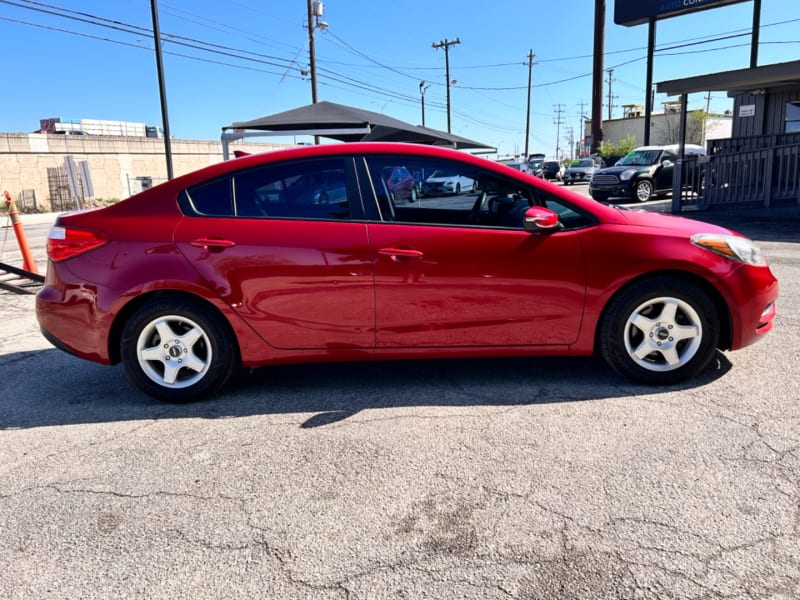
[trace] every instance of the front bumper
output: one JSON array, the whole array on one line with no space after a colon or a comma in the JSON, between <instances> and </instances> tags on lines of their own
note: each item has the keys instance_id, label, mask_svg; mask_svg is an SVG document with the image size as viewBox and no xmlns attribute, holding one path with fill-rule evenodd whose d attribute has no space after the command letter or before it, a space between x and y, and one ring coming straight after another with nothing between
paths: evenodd
<instances>
[{"instance_id":1,"label":"front bumper","mask_svg":"<svg viewBox=\"0 0 800 600\"><path fill-rule=\"evenodd\" d=\"M731 290L733 297L729 303L732 320L732 336L730 350L736 350L749 345L760 339L773 328L776 314L775 304L778 297L779 285L777 280L768 267L742 266L725 281L727 289Z\"/></svg>"},{"instance_id":2,"label":"front bumper","mask_svg":"<svg viewBox=\"0 0 800 600\"><path fill-rule=\"evenodd\" d=\"M600 194L609 197L623 197L632 198L634 197L633 186L627 183L621 183L613 185L594 185L590 180L589 189L590 194Z\"/></svg>"}]
</instances>

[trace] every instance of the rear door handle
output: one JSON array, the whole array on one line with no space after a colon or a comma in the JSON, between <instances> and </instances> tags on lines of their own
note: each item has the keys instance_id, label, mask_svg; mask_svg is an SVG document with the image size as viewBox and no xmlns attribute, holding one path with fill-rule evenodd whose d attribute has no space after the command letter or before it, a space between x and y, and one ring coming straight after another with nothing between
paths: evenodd
<instances>
[{"instance_id":1,"label":"rear door handle","mask_svg":"<svg viewBox=\"0 0 800 600\"><path fill-rule=\"evenodd\" d=\"M200 238L190 241L191 246L202 248L207 251L220 251L226 248L234 247L236 245L234 241L220 238L214 238L209 237L205 238Z\"/></svg>"},{"instance_id":2,"label":"rear door handle","mask_svg":"<svg viewBox=\"0 0 800 600\"><path fill-rule=\"evenodd\" d=\"M381 255L390 257L393 261L404 261L420 259L425 255L420 251L411 249L391 248L382 248L377 252Z\"/></svg>"}]
</instances>

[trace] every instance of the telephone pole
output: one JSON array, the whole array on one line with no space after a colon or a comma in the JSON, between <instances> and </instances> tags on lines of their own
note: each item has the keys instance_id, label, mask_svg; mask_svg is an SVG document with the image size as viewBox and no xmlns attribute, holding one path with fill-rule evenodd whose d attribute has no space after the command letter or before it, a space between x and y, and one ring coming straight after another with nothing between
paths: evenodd
<instances>
[{"instance_id":1,"label":"telephone pole","mask_svg":"<svg viewBox=\"0 0 800 600\"><path fill-rule=\"evenodd\" d=\"M592 90L592 135L591 152L596 152L603 138L602 119L603 64L605 29L606 0L595 0L594 21L594 40Z\"/></svg>"},{"instance_id":2,"label":"telephone pole","mask_svg":"<svg viewBox=\"0 0 800 600\"><path fill-rule=\"evenodd\" d=\"M557 137L556 156L556 160L560 160L560 127L562 123L563 125L562 115L564 111L564 104L557 104L553 106L556 113L556 121L553 123L557 125Z\"/></svg>"},{"instance_id":3,"label":"telephone pole","mask_svg":"<svg viewBox=\"0 0 800 600\"><path fill-rule=\"evenodd\" d=\"M531 48L529 52L527 65L529 68L528 78L527 97L526 129L525 136L525 161L529 155L529 138L530 126L531 104L531 96L532 74L533 62L535 56Z\"/></svg>"},{"instance_id":4,"label":"telephone pole","mask_svg":"<svg viewBox=\"0 0 800 600\"><path fill-rule=\"evenodd\" d=\"M167 105L167 99L164 78L161 37L158 16L157 0L151 0L151 8L156 59L162 115L162 124L164 132L164 139L167 173L167 178L171 180L174 176L171 145L171 138Z\"/></svg>"},{"instance_id":5,"label":"telephone pole","mask_svg":"<svg viewBox=\"0 0 800 600\"><path fill-rule=\"evenodd\" d=\"M585 115L585 107L587 103L583 99L580 103L579 122L580 123L578 131L578 140L582 147L585 137L585 124L588 119ZM575 159L580 158L580 153L577 149L577 145L575 146L576 152Z\"/></svg>"},{"instance_id":6,"label":"telephone pole","mask_svg":"<svg viewBox=\"0 0 800 600\"><path fill-rule=\"evenodd\" d=\"M450 108L451 108L450 93L449 56L449 47L460 43L460 39L457 37L456 39L451 41L446 39L446 38L438 43L432 43L432 48L437 49L444 48L446 65L446 90L447 98L446 96L447 112L447 129L448 133L451 133L451 123Z\"/></svg>"},{"instance_id":7,"label":"telephone pole","mask_svg":"<svg viewBox=\"0 0 800 600\"><path fill-rule=\"evenodd\" d=\"M608 119L610 120L612 119L613 99L615 98L612 94L612 82L614 81L612 77L614 71L613 67L608 70Z\"/></svg>"}]
</instances>

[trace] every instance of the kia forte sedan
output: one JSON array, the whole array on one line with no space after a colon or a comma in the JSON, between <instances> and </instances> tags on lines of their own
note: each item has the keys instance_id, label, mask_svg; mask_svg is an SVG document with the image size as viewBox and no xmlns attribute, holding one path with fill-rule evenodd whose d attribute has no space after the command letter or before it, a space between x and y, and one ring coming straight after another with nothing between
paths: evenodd
<instances>
[{"instance_id":1,"label":"kia forte sedan","mask_svg":"<svg viewBox=\"0 0 800 600\"><path fill-rule=\"evenodd\" d=\"M187 401L217 392L239 368L303 362L501 356L602 356L619 374L641 382L666 385L694 376L708 365L717 349L734 350L754 343L773 327L778 284L757 247L749 240L724 228L688 219L606 206L511 168L453 150L408 144L356 143L299 148L237 158L177 178L105 208L61 215L49 233L47 281L37 297L36 312L43 333L54 345L81 358L105 364L122 363L133 382L146 393L165 401ZM417 173L457 173L475 182L477 193L395 202L384 173L398 165Z\"/></svg>"}]
</instances>

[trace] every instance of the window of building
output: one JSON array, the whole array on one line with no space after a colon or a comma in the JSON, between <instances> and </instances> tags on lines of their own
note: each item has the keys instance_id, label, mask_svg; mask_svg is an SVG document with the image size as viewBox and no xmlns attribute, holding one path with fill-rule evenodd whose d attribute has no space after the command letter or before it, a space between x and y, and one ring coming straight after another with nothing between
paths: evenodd
<instances>
[{"instance_id":1,"label":"window of building","mask_svg":"<svg viewBox=\"0 0 800 600\"><path fill-rule=\"evenodd\" d=\"M796 101L794 102L790 102L786 104L785 133L791 133L800 132L800 102Z\"/></svg>"}]
</instances>

